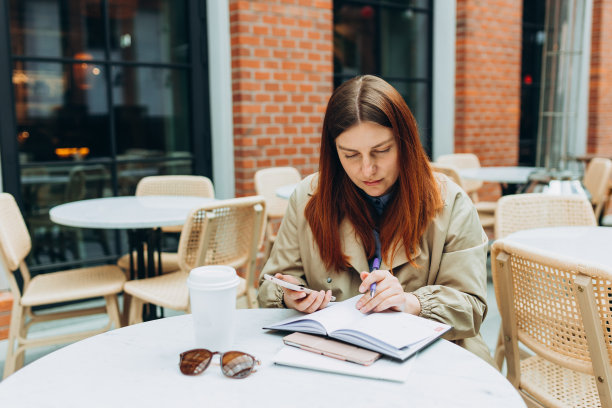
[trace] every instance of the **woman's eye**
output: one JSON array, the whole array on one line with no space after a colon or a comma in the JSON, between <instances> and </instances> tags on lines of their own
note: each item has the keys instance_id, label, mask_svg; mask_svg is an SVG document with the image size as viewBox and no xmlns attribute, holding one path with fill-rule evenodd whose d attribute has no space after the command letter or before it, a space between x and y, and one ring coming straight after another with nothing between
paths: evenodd
<instances>
[{"instance_id":1,"label":"woman's eye","mask_svg":"<svg viewBox=\"0 0 612 408\"><path fill-rule=\"evenodd\" d=\"M389 147L383 150L375 150L374 153L379 153L377 154L389 152L391 148L392 147Z\"/></svg>"},{"instance_id":2,"label":"woman's eye","mask_svg":"<svg viewBox=\"0 0 612 408\"><path fill-rule=\"evenodd\" d=\"M352 154L354 155L345 155L345 158L349 159L357 157L357 154Z\"/></svg>"}]
</instances>

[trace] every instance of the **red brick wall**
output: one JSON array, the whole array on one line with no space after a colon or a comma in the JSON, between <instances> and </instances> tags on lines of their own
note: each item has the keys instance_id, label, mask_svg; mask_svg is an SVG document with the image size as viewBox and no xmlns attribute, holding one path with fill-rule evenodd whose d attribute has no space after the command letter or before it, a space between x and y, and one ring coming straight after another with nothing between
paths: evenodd
<instances>
[{"instance_id":1,"label":"red brick wall","mask_svg":"<svg viewBox=\"0 0 612 408\"><path fill-rule=\"evenodd\" d=\"M8 338L8 334L11 316L11 313L13 301L13 297L10 292L6 291L0 291L0 340Z\"/></svg>"},{"instance_id":2,"label":"red brick wall","mask_svg":"<svg viewBox=\"0 0 612 408\"><path fill-rule=\"evenodd\" d=\"M520 110L521 41L522 31L522 0L499 0L492 2L476 0L457 0L456 67L455 152L470 152L476 154L484 166L516 165L518 161L518 153ZM486 184L480 193L481 199L490 199L497 194L498 186Z\"/></svg>"},{"instance_id":3,"label":"red brick wall","mask_svg":"<svg viewBox=\"0 0 612 408\"><path fill-rule=\"evenodd\" d=\"M230 22L231 42L236 195L243 196L254 192L253 176L257 169L274 166L294 166L305 176L317 170L321 125L326 103L333 89L332 24L332 0L230 0Z\"/></svg>"},{"instance_id":4,"label":"red brick wall","mask_svg":"<svg viewBox=\"0 0 612 408\"><path fill-rule=\"evenodd\" d=\"M612 0L594 0L593 5L592 36L589 106L587 153L612 156L612 24Z\"/></svg>"}]
</instances>

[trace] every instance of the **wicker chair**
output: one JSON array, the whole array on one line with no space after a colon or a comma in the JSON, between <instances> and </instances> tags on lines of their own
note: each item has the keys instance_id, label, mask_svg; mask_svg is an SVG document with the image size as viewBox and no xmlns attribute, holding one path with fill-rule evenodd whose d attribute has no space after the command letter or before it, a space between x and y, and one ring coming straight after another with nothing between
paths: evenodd
<instances>
[{"instance_id":1,"label":"wicker chair","mask_svg":"<svg viewBox=\"0 0 612 408\"><path fill-rule=\"evenodd\" d=\"M5 378L23 365L25 350L29 348L76 341L109 330L113 325L116 329L121 326L116 295L121 292L125 281L125 276L122 270L114 265L90 267L38 275L32 278L24 260L31 249L31 239L19 209L13 197L7 193L0 193L0 254L12 293L14 297L4 372ZM98 329L43 338L27 338L30 325L41 322L99 313L106 313L109 317L108 324ZM104 297L107 306L54 313L33 313L32 308L36 306L43 306L63 302L87 299L95 297ZM23 290L21 290L14 275L18 269L23 280Z\"/></svg>"},{"instance_id":2,"label":"wicker chair","mask_svg":"<svg viewBox=\"0 0 612 408\"><path fill-rule=\"evenodd\" d=\"M466 191L463 184L469 180L462 180L455 166L446 164L441 164L437 162L432 162L431 165L433 171L438 172L444 174ZM495 221L494 213L495 209L494 205L492 211L488 208L484 208L484 210L478 210L478 204L487 203L489 202L481 202L479 203L474 203L477 209L480 222L483 228L490 228L494 227Z\"/></svg>"},{"instance_id":3,"label":"wicker chair","mask_svg":"<svg viewBox=\"0 0 612 408\"><path fill-rule=\"evenodd\" d=\"M135 194L136 196L155 195L165 195L194 196L214 198L214 188L211 180L204 176L182 175L177 176L169 175L167 176L151 176L142 178L137 185ZM179 270L178 254L171 252L162 252L161 257L161 273L167 273ZM117 264L126 271L130 271L130 254L125 254L118 259ZM181 233L182 226L174 226L162 227L162 232L175 233ZM137 257L135 252L132 257ZM145 256L145 267L147 261Z\"/></svg>"},{"instance_id":4,"label":"wicker chair","mask_svg":"<svg viewBox=\"0 0 612 408\"><path fill-rule=\"evenodd\" d=\"M583 179L583 184L591 195L591 203L594 209L596 219L599 220L608 199L610 180L612 176L612 160L605 158L593 158L589 163L586 169Z\"/></svg>"},{"instance_id":5,"label":"wicker chair","mask_svg":"<svg viewBox=\"0 0 612 408\"><path fill-rule=\"evenodd\" d=\"M506 195L500 198L495 217L495 239L501 239L516 231L533 228L540 228L558 226L593 226L597 225L591 205L585 198L576 195L572 196L549 195L538 193ZM501 328L500 330L494 357L497 366L501 369L504 358L503 339ZM501 310L499 294L495 286L495 292L498 306Z\"/></svg>"},{"instance_id":6,"label":"wicker chair","mask_svg":"<svg viewBox=\"0 0 612 408\"><path fill-rule=\"evenodd\" d=\"M612 377L611 373L612 329L609 300L612 296L612 270L601 266L560 259L502 239L494 243L492 249L492 266L494 287L500 298L505 357L507 361L507 379L518 389L528 406L549 407L593 407L597 406L612 407ZM519 341L535 353L527 358L521 359L518 345Z\"/></svg>"},{"instance_id":7,"label":"wicker chair","mask_svg":"<svg viewBox=\"0 0 612 408\"><path fill-rule=\"evenodd\" d=\"M266 201L267 210L266 241L264 251L264 262L267 260L276 237L279 221L283 218L288 204L287 200L276 196L276 189L282 186L297 183L302 179L298 170L292 167L273 167L271 168L261 169L256 172L254 177L256 193L264 197Z\"/></svg>"},{"instance_id":8,"label":"wicker chair","mask_svg":"<svg viewBox=\"0 0 612 408\"><path fill-rule=\"evenodd\" d=\"M246 295L249 307L255 306L254 285L257 252L262 239L262 231L265 214L265 202L262 196L253 196L212 202L200 208L192 210L182 230L178 250L180 271L145 279L128 281L124 286L124 291L132 297L128 323L133 324L141 321L144 302L176 310L189 311L189 295L186 283L190 270L200 265L228 265L236 268L244 266L244 275L237 291L237 297Z\"/></svg>"}]
</instances>

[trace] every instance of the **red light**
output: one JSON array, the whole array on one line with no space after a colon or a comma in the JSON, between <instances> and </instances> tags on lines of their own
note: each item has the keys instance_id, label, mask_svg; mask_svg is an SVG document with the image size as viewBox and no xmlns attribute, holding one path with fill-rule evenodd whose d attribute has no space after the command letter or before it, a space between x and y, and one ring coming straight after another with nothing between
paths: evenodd
<instances>
[{"instance_id":1,"label":"red light","mask_svg":"<svg viewBox=\"0 0 612 408\"><path fill-rule=\"evenodd\" d=\"M373 7L369 6L363 6L361 9L361 14L362 18L366 19L370 19L372 18L374 14L374 10Z\"/></svg>"},{"instance_id":2,"label":"red light","mask_svg":"<svg viewBox=\"0 0 612 408\"><path fill-rule=\"evenodd\" d=\"M530 74L526 74L528 75L525 75L523 81L525 85L532 85L533 83L533 79L531 75Z\"/></svg>"}]
</instances>

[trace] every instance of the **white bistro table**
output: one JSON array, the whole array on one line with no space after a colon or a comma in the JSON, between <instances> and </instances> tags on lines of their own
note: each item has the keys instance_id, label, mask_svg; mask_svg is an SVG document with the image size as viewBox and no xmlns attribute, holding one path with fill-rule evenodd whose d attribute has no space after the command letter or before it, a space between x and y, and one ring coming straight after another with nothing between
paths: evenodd
<instances>
[{"instance_id":1,"label":"white bistro table","mask_svg":"<svg viewBox=\"0 0 612 408\"><path fill-rule=\"evenodd\" d=\"M255 373L244 379L237 380L224 377L219 366L213 363L199 376L183 376L178 369L179 353L195 347L191 314L147 322L115 330L72 344L31 363L0 383L0 407L28 406L37 407L53 406L70 407L223 407L229 408L290 406L295 407L388 407L525 407L518 393L498 371L470 352L445 340L438 341L415 357L409 380L403 384L274 365L271 359L282 346L282 337L285 333L264 331L262 327L292 315L296 311L281 309L243 309L237 311L237 331L233 349L250 353L262 361Z\"/></svg>"},{"instance_id":2,"label":"white bistro table","mask_svg":"<svg viewBox=\"0 0 612 408\"><path fill-rule=\"evenodd\" d=\"M154 256L156 249L161 248L161 232L159 227L168 226L183 225L191 209L205 204L214 199L210 198L183 196L165 196L133 196L109 197L71 202L53 207L49 213L50 219L55 223L71 227L101 229L125 229L128 233L131 274L132 279L136 277L136 271L139 278L156 275L156 264L161 266L161 251L157 251L158 258L156 263ZM136 252L136 260L133 259L133 252ZM147 261L145 265L145 250Z\"/></svg>"},{"instance_id":3,"label":"white bistro table","mask_svg":"<svg viewBox=\"0 0 612 408\"><path fill-rule=\"evenodd\" d=\"M479 180L489 182L495 182L500 183L502 190L502 195L512 194L516 192L519 186L528 182L529 175L540 168L534 167L510 166L504 167L486 167L463 169L459 169L459 175L463 178L473 180Z\"/></svg>"},{"instance_id":4,"label":"white bistro table","mask_svg":"<svg viewBox=\"0 0 612 408\"><path fill-rule=\"evenodd\" d=\"M609 227L565 226L563 227L552 227L521 230L506 236L503 240L531 247L553 255L559 258L570 258L574 260L578 260L587 259L591 262L596 263L608 267L612 267L612 253L611 249L612 237L612 228Z\"/></svg>"},{"instance_id":5,"label":"white bistro table","mask_svg":"<svg viewBox=\"0 0 612 408\"><path fill-rule=\"evenodd\" d=\"M294 184L284 185L276 189L275 192L278 197L286 199L289 199L291 195L297 186L298 184L296 183Z\"/></svg>"}]
</instances>

